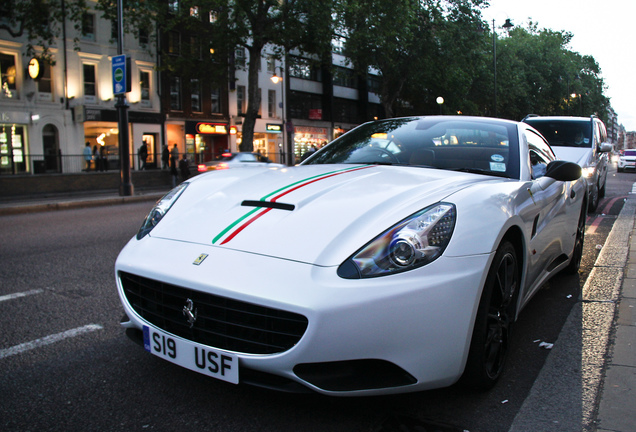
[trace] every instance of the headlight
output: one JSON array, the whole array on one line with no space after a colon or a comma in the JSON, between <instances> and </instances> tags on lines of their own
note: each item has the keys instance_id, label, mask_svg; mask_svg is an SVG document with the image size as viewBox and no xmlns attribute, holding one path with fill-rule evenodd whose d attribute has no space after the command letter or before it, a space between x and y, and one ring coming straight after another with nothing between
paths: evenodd
<instances>
[{"instance_id":1,"label":"headlight","mask_svg":"<svg viewBox=\"0 0 636 432\"><path fill-rule=\"evenodd\" d=\"M189 183L184 182L167 193L164 197L159 200L146 217L136 236L139 241L150 232L155 227L185 190Z\"/></svg>"},{"instance_id":2,"label":"headlight","mask_svg":"<svg viewBox=\"0 0 636 432\"><path fill-rule=\"evenodd\" d=\"M347 279L357 279L388 275L417 268L432 262L442 254L449 242L455 225L456 217L456 209L453 204L445 203L439 203L422 210L409 217L383 233L353 255L338 268L338 276Z\"/></svg>"},{"instance_id":3,"label":"headlight","mask_svg":"<svg viewBox=\"0 0 636 432\"><path fill-rule=\"evenodd\" d=\"M582 176L586 178L590 178L593 176L595 169L595 167L593 166L589 166L582 169Z\"/></svg>"}]
</instances>

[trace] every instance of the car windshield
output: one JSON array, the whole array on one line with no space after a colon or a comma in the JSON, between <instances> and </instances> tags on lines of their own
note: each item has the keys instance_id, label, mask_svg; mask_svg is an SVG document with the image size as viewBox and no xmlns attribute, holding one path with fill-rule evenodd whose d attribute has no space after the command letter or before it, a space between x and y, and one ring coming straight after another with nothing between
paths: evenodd
<instances>
[{"instance_id":1,"label":"car windshield","mask_svg":"<svg viewBox=\"0 0 636 432\"><path fill-rule=\"evenodd\" d=\"M590 121L565 120L551 121L527 119L526 122L539 131L544 136L551 146L576 147L591 147L592 143L591 135L592 130Z\"/></svg>"},{"instance_id":2,"label":"car windshield","mask_svg":"<svg viewBox=\"0 0 636 432\"><path fill-rule=\"evenodd\" d=\"M519 178L519 156L516 124L494 120L461 118L455 117L423 117L415 118L392 119L367 123L347 133L319 151L306 161L302 165L321 164L371 164L412 166L469 172L512 178Z\"/></svg>"}]
</instances>

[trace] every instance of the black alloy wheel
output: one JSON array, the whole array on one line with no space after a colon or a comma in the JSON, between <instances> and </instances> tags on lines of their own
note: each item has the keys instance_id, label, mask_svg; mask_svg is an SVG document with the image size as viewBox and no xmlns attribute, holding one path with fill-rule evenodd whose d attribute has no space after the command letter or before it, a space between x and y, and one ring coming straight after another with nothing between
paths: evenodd
<instances>
[{"instance_id":1,"label":"black alloy wheel","mask_svg":"<svg viewBox=\"0 0 636 432\"><path fill-rule=\"evenodd\" d=\"M585 226L587 215L586 207L585 202L582 206L581 213L577 225L577 229L574 247L572 255L570 262L567 267L563 271L567 274L577 274L579 270L581 261L582 259L584 243L585 231Z\"/></svg>"},{"instance_id":2,"label":"black alloy wheel","mask_svg":"<svg viewBox=\"0 0 636 432\"><path fill-rule=\"evenodd\" d=\"M498 249L489 271L481 298L477 314L468 358L465 370L461 380L462 384L480 390L487 390L494 386L503 371L511 339L513 325L515 320L516 304L520 282L520 276L516 250L510 241L504 241Z\"/></svg>"},{"instance_id":3,"label":"black alloy wheel","mask_svg":"<svg viewBox=\"0 0 636 432\"><path fill-rule=\"evenodd\" d=\"M599 201L599 191L598 186L599 185L595 184L590 195L590 198L588 210L591 212L593 212L597 209Z\"/></svg>"}]
</instances>

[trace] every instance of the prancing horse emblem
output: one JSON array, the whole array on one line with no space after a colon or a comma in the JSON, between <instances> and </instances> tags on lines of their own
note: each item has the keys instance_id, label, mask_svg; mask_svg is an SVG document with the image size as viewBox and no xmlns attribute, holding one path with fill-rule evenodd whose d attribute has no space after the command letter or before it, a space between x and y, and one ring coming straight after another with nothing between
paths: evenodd
<instances>
[{"instance_id":1,"label":"prancing horse emblem","mask_svg":"<svg viewBox=\"0 0 636 432\"><path fill-rule=\"evenodd\" d=\"M194 305L192 300L188 298L186 302L186 304L183 309L183 315L187 318L187 322L190 324L190 328L192 328L197 318L197 309L194 309Z\"/></svg>"}]
</instances>

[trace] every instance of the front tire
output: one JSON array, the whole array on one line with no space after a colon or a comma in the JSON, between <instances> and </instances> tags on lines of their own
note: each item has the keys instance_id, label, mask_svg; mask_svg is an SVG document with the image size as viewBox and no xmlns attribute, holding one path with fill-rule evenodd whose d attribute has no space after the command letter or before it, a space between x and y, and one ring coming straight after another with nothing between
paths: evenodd
<instances>
[{"instance_id":1,"label":"front tire","mask_svg":"<svg viewBox=\"0 0 636 432\"><path fill-rule=\"evenodd\" d=\"M512 243L505 241L499 246L489 270L477 313L466 367L461 379L462 384L478 390L488 390L494 386L502 374L507 356L512 334L516 311L516 304L520 283L520 274L516 251Z\"/></svg>"},{"instance_id":2,"label":"front tire","mask_svg":"<svg viewBox=\"0 0 636 432\"><path fill-rule=\"evenodd\" d=\"M597 185L595 185L593 189L591 194L589 196L589 204L588 208L589 212L593 212L597 209L599 201L599 191Z\"/></svg>"},{"instance_id":3,"label":"front tire","mask_svg":"<svg viewBox=\"0 0 636 432\"><path fill-rule=\"evenodd\" d=\"M585 225L587 214L585 204L583 204L580 215L579 220L577 224L577 229L574 248L570 262L567 267L563 271L567 274L577 274L579 270L582 257L583 253L584 239L585 233Z\"/></svg>"}]
</instances>

